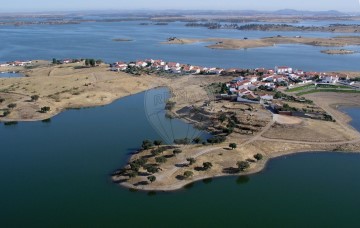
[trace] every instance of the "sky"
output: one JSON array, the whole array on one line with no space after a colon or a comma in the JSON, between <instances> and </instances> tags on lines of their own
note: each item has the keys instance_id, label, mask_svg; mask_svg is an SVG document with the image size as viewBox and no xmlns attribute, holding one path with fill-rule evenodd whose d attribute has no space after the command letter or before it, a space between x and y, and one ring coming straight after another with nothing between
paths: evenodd
<instances>
[{"instance_id":1,"label":"sky","mask_svg":"<svg viewBox=\"0 0 360 228\"><path fill-rule=\"evenodd\" d=\"M227 10L272 10L285 9L308 10L318 11L327 10L336 10L346 12L360 12L360 0L220 0L178 0L174 1L170 0L95 0L62 0L58 1L44 0L17 0L13 2L5 0L0 0L0 11L2 12L49 11L61 11L84 10L123 10L146 9L157 10L176 9L210 10L216 9Z\"/></svg>"}]
</instances>

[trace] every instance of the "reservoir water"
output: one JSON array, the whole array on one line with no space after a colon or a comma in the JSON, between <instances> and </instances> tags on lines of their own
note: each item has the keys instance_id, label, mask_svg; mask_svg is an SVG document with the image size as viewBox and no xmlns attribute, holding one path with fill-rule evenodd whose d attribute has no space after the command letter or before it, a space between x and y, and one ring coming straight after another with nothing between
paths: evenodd
<instances>
[{"instance_id":1,"label":"reservoir water","mask_svg":"<svg viewBox=\"0 0 360 228\"><path fill-rule=\"evenodd\" d=\"M10 72L0 72L0 78L17 78L24 77L22 74Z\"/></svg>"},{"instance_id":2,"label":"reservoir water","mask_svg":"<svg viewBox=\"0 0 360 228\"><path fill-rule=\"evenodd\" d=\"M109 175L112 171L126 163L130 153L138 148L143 139L159 139L159 135L149 122L144 109L144 100L147 93L143 93L118 100L109 106L67 111L46 122L19 123L15 125L6 126L2 124L0 128L1 149L0 154L0 178L1 182L0 195L0 227L155 227L164 227L170 224L174 227L194 226L203 227L236 226L241 224L247 227L280 226L305 227L338 227L345 224L355 227L360 225L357 218L359 201L358 194L360 190L360 155L350 154L325 153L303 154L279 158L271 161L265 171L247 178L227 177L196 183L187 189L169 193L155 193L133 192L111 183ZM183 125L176 131L183 137L197 130L179 122L174 125ZM348 112L354 119L353 125L359 129L360 111L353 108ZM164 93L164 89L159 89L154 92Z\"/></svg>"},{"instance_id":3,"label":"reservoir water","mask_svg":"<svg viewBox=\"0 0 360 228\"><path fill-rule=\"evenodd\" d=\"M113 184L109 176L115 169L124 165L132 152L136 150L144 139L158 139L162 136L148 115L149 111L157 111L167 133L170 125L176 127L177 138L200 134L197 130L179 120L166 120L161 109L150 109L145 104L147 93L143 93L124 98L104 107L66 111L46 122L31 122L0 126L0 227L156 227L225 227L229 226L264 227L360 227L358 216L360 201L358 194L360 190L360 155L333 153L308 153L278 158L271 161L263 172L247 177L228 177L198 182L181 191L166 193L133 192ZM211 30L185 27L182 23L172 23L168 26L140 26L138 22L118 23L84 23L79 25L0 27L0 63L18 59L44 59L78 57L102 58L109 62L117 60L134 60L144 58L159 58L207 66L214 65L225 67L272 67L276 65L288 65L305 70L360 70L359 54L344 56L328 56L318 52L323 48L297 45L282 45L273 47L234 51L209 50L201 44L185 46L166 46L158 43L171 36L186 37L261 37L279 34L274 32L243 32L227 30ZM353 117L352 125L360 130L360 111L356 108L345 108L346 112ZM332 36L341 34L307 33L303 36ZM133 42L113 42L112 38L132 38ZM163 94L165 89L158 89L153 92ZM172 137L168 134L166 140L171 141ZM356 50L360 47L350 47Z\"/></svg>"},{"instance_id":4,"label":"reservoir water","mask_svg":"<svg viewBox=\"0 0 360 228\"><path fill-rule=\"evenodd\" d=\"M242 39L246 36L250 39L281 35L287 36L322 37L332 37L350 34L313 32L274 32L252 31L222 30L210 30L206 28L198 28L186 27L184 23L178 22L163 26L152 25L145 26L138 22L94 23L85 23L73 25L37 25L14 27L16 26L0 26L0 63L19 59L43 59L50 60L54 58L89 58L102 59L108 62L121 61L130 61L151 58L204 66L216 66L226 68L240 67L247 68L265 67L270 68L282 65L288 65L296 69L301 69L307 71L338 71L342 70L353 71L360 70L359 58L360 54L360 46L350 46L345 48L359 52L351 55L328 55L319 52L329 48L294 44L288 45L278 45L271 47L240 50L213 50L208 48L202 43L187 45L168 45L160 44L170 37L191 38L206 38L213 37ZM134 40L129 42L114 42L117 37Z\"/></svg>"}]
</instances>

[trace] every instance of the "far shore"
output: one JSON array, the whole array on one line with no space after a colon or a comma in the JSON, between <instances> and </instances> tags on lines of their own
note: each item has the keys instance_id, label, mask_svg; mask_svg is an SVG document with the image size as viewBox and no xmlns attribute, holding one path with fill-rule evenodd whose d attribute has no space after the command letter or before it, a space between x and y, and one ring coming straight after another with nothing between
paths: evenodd
<instances>
[{"instance_id":1,"label":"far shore","mask_svg":"<svg viewBox=\"0 0 360 228\"><path fill-rule=\"evenodd\" d=\"M224 49L231 50L253 48L268 47L280 44L301 44L314 46L333 47L343 47L349 45L360 45L360 36L342 36L330 38L320 38L298 37L287 37L279 36L277 37L266 37L259 39L241 39L219 38L191 39L189 38L172 38L165 42L162 42L162 44L190 44L202 42L209 42L214 43L207 46L206 47L213 49Z\"/></svg>"}]
</instances>

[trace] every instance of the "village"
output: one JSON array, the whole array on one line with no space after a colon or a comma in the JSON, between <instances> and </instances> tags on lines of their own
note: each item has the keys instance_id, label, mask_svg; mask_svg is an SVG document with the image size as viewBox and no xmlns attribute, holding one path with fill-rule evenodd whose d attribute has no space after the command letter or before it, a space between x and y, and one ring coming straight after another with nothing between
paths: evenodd
<instances>
[{"instance_id":1,"label":"village","mask_svg":"<svg viewBox=\"0 0 360 228\"><path fill-rule=\"evenodd\" d=\"M298 115L302 117L307 117L319 119L332 120L332 118L325 113L315 109L311 106L312 101L295 95L301 95L301 93L296 94L292 92L301 91L310 93L316 90L340 89L352 91L359 89L359 85L352 80L346 74L315 72L307 72L286 66L277 66L272 69L259 68L253 69L244 69L238 68L226 69L215 67L204 67L178 63L179 62L168 62L161 60L148 59L128 63L122 62L116 62L110 65L111 70L117 72L123 72L140 74L145 72L158 73L165 73L179 75L207 75L232 76L235 78L227 83L214 83L209 86L208 91L217 95L218 99L235 101L243 103L256 103L264 105L271 108L276 113L286 115ZM296 108L290 105L285 101L297 103Z\"/></svg>"}]
</instances>

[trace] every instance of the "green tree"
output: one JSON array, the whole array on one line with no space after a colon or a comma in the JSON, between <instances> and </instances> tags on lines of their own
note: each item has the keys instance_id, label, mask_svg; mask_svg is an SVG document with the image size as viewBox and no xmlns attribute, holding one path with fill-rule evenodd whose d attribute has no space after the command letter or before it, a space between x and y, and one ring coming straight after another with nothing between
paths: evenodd
<instances>
[{"instance_id":1,"label":"green tree","mask_svg":"<svg viewBox=\"0 0 360 228\"><path fill-rule=\"evenodd\" d=\"M249 162L245 161L239 161L241 162L237 162L237 164L239 171L243 171L249 168L250 167Z\"/></svg>"},{"instance_id":2,"label":"green tree","mask_svg":"<svg viewBox=\"0 0 360 228\"><path fill-rule=\"evenodd\" d=\"M90 65L90 60L89 59L85 59L85 65L88 66Z\"/></svg>"},{"instance_id":3,"label":"green tree","mask_svg":"<svg viewBox=\"0 0 360 228\"><path fill-rule=\"evenodd\" d=\"M153 148L153 143L149 140L144 140L142 143L142 149L147 150L151 148L152 146Z\"/></svg>"},{"instance_id":4,"label":"green tree","mask_svg":"<svg viewBox=\"0 0 360 228\"><path fill-rule=\"evenodd\" d=\"M150 165L146 167L146 171L153 174L158 172L159 170L159 168L153 165Z\"/></svg>"},{"instance_id":5,"label":"green tree","mask_svg":"<svg viewBox=\"0 0 360 228\"><path fill-rule=\"evenodd\" d=\"M138 172L141 166L137 163L132 162L131 164L130 162L130 169L133 171Z\"/></svg>"},{"instance_id":6,"label":"green tree","mask_svg":"<svg viewBox=\"0 0 360 228\"><path fill-rule=\"evenodd\" d=\"M2 103L6 100L4 98L0 98L0 103Z\"/></svg>"},{"instance_id":7,"label":"green tree","mask_svg":"<svg viewBox=\"0 0 360 228\"><path fill-rule=\"evenodd\" d=\"M96 66L96 61L94 59L90 59L89 62L89 63L92 67Z\"/></svg>"},{"instance_id":8,"label":"green tree","mask_svg":"<svg viewBox=\"0 0 360 228\"><path fill-rule=\"evenodd\" d=\"M39 96L37 95L32 95L31 98L32 103L33 102L38 100L39 98Z\"/></svg>"},{"instance_id":9,"label":"green tree","mask_svg":"<svg viewBox=\"0 0 360 228\"><path fill-rule=\"evenodd\" d=\"M158 146L158 147L164 143L160 140L154 140L153 144L156 146Z\"/></svg>"},{"instance_id":10,"label":"green tree","mask_svg":"<svg viewBox=\"0 0 360 228\"><path fill-rule=\"evenodd\" d=\"M263 159L263 155L259 153L257 154L255 154L254 157L257 161L258 159L258 161Z\"/></svg>"},{"instance_id":11,"label":"green tree","mask_svg":"<svg viewBox=\"0 0 360 228\"><path fill-rule=\"evenodd\" d=\"M199 137L197 137L192 140L194 144L195 143L198 144L203 140Z\"/></svg>"},{"instance_id":12,"label":"green tree","mask_svg":"<svg viewBox=\"0 0 360 228\"><path fill-rule=\"evenodd\" d=\"M138 176L138 172L133 171L128 173L129 178L133 178Z\"/></svg>"},{"instance_id":13,"label":"green tree","mask_svg":"<svg viewBox=\"0 0 360 228\"><path fill-rule=\"evenodd\" d=\"M231 147L233 151L236 147L237 149L237 144L235 143L230 143L229 145L230 149Z\"/></svg>"},{"instance_id":14,"label":"green tree","mask_svg":"<svg viewBox=\"0 0 360 228\"><path fill-rule=\"evenodd\" d=\"M180 149L175 149L174 148L173 153L175 156L178 154L182 153L182 150Z\"/></svg>"},{"instance_id":15,"label":"green tree","mask_svg":"<svg viewBox=\"0 0 360 228\"><path fill-rule=\"evenodd\" d=\"M190 163L188 165L190 166L194 164L196 161L194 158L187 158L186 160Z\"/></svg>"},{"instance_id":16,"label":"green tree","mask_svg":"<svg viewBox=\"0 0 360 228\"><path fill-rule=\"evenodd\" d=\"M156 177L154 176L148 176L147 178L152 184L156 179Z\"/></svg>"},{"instance_id":17,"label":"green tree","mask_svg":"<svg viewBox=\"0 0 360 228\"><path fill-rule=\"evenodd\" d=\"M17 105L18 104L12 103L7 106L9 109L14 109Z\"/></svg>"},{"instance_id":18,"label":"green tree","mask_svg":"<svg viewBox=\"0 0 360 228\"><path fill-rule=\"evenodd\" d=\"M204 162L203 164L203 168L204 170L208 170L212 168L212 166L213 166L211 162Z\"/></svg>"},{"instance_id":19,"label":"green tree","mask_svg":"<svg viewBox=\"0 0 360 228\"><path fill-rule=\"evenodd\" d=\"M167 159L164 157L156 157L155 160L157 163L166 163Z\"/></svg>"},{"instance_id":20,"label":"green tree","mask_svg":"<svg viewBox=\"0 0 360 228\"><path fill-rule=\"evenodd\" d=\"M52 59L52 64L57 64L57 59L55 58Z\"/></svg>"},{"instance_id":21,"label":"green tree","mask_svg":"<svg viewBox=\"0 0 360 228\"><path fill-rule=\"evenodd\" d=\"M100 59L98 59L97 61L96 59L96 64L99 65L103 63L104 62Z\"/></svg>"},{"instance_id":22,"label":"green tree","mask_svg":"<svg viewBox=\"0 0 360 228\"><path fill-rule=\"evenodd\" d=\"M191 171L185 171L183 175L186 179L192 177L193 176L193 172Z\"/></svg>"},{"instance_id":23,"label":"green tree","mask_svg":"<svg viewBox=\"0 0 360 228\"><path fill-rule=\"evenodd\" d=\"M42 107L41 106L40 112L42 113L46 113L50 111L50 107L46 106Z\"/></svg>"},{"instance_id":24,"label":"green tree","mask_svg":"<svg viewBox=\"0 0 360 228\"><path fill-rule=\"evenodd\" d=\"M6 116L10 115L11 112L8 110L6 110L3 112L3 116L6 117Z\"/></svg>"}]
</instances>

